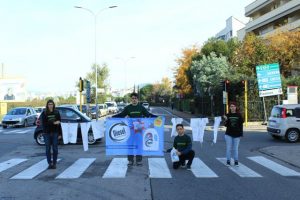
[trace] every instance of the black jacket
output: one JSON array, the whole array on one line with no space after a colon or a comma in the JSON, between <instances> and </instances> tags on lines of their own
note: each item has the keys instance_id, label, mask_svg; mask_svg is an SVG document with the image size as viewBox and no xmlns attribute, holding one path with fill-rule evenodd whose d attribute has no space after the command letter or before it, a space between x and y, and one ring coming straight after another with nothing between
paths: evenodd
<instances>
[{"instance_id":1,"label":"black jacket","mask_svg":"<svg viewBox=\"0 0 300 200\"><path fill-rule=\"evenodd\" d=\"M227 116L227 120L224 123L227 128L225 134L230 136L233 137L239 137L243 136L243 126L244 120L240 113L229 113L225 116Z\"/></svg>"}]
</instances>

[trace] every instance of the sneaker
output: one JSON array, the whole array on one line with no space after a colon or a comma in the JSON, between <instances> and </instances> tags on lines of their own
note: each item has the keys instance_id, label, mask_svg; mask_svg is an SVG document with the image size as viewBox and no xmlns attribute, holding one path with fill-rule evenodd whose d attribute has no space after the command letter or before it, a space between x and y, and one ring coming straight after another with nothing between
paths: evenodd
<instances>
[{"instance_id":1,"label":"sneaker","mask_svg":"<svg viewBox=\"0 0 300 200\"><path fill-rule=\"evenodd\" d=\"M52 169L56 169L56 164L53 164L52 167Z\"/></svg>"},{"instance_id":2,"label":"sneaker","mask_svg":"<svg viewBox=\"0 0 300 200\"><path fill-rule=\"evenodd\" d=\"M52 169L52 165L50 163L48 166L48 169Z\"/></svg>"},{"instance_id":3,"label":"sneaker","mask_svg":"<svg viewBox=\"0 0 300 200\"><path fill-rule=\"evenodd\" d=\"M186 170L191 170L191 166L189 165L188 164L186 168L188 169Z\"/></svg>"},{"instance_id":4,"label":"sneaker","mask_svg":"<svg viewBox=\"0 0 300 200\"><path fill-rule=\"evenodd\" d=\"M237 161L235 161L234 164L237 168L239 166L239 162Z\"/></svg>"},{"instance_id":5,"label":"sneaker","mask_svg":"<svg viewBox=\"0 0 300 200\"><path fill-rule=\"evenodd\" d=\"M181 162L181 168L185 168L186 165L184 161L182 164Z\"/></svg>"},{"instance_id":6,"label":"sneaker","mask_svg":"<svg viewBox=\"0 0 300 200\"><path fill-rule=\"evenodd\" d=\"M128 161L128 165L127 163L128 166L133 166L134 162L132 161Z\"/></svg>"},{"instance_id":7,"label":"sneaker","mask_svg":"<svg viewBox=\"0 0 300 200\"><path fill-rule=\"evenodd\" d=\"M137 161L136 164L138 166L142 166L143 165L142 161Z\"/></svg>"},{"instance_id":8,"label":"sneaker","mask_svg":"<svg viewBox=\"0 0 300 200\"><path fill-rule=\"evenodd\" d=\"M226 165L229 166L230 166L231 162L230 164L230 160L227 160Z\"/></svg>"}]
</instances>

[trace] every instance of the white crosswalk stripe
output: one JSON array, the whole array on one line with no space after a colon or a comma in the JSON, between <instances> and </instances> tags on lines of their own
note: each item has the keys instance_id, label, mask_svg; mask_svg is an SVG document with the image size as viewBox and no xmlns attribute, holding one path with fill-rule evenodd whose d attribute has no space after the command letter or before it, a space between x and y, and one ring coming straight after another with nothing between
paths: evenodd
<instances>
[{"instance_id":1,"label":"white crosswalk stripe","mask_svg":"<svg viewBox=\"0 0 300 200\"><path fill-rule=\"evenodd\" d=\"M229 169L241 177L262 177L262 176L249 168L244 165L240 163L239 162L239 167L233 166L228 166ZM226 161L226 158L217 158L217 160L219 160L221 162L225 165Z\"/></svg>"},{"instance_id":2,"label":"white crosswalk stripe","mask_svg":"<svg viewBox=\"0 0 300 200\"><path fill-rule=\"evenodd\" d=\"M275 162L265 158L266 157L259 156L255 156L253 157L248 157L248 159L249 159L277 173L283 176L300 176L300 173L276 163Z\"/></svg>"},{"instance_id":3,"label":"white crosswalk stripe","mask_svg":"<svg viewBox=\"0 0 300 200\"><path fill-rule=\"evenodd\" d=\"M191 166L191 170L195 176L195 177L200 178L214 178L219 176L211 170L203 161L198 158L194 158L193 162Z\"/></svg>"},{"instance_id":4,"label":"white crosswalk stripe","mask_svg":"<svg viewBox=\"0 0 300 200\"><path fill-rule=\"evenodd\" d=\"M149 177L152 178L172 178L170 171L166 162L165 158L148 158L149 168L149 173L150 173Z\"/></svg>"},{"instance_id":5,"label":"white crosswalk stripe","mask_svg":"<svg viewBox=\"0 0 300 200\"><path fill-rule=\"evenodd\" d=\"M11 159L7 161L1 162L0 165L0 172L4 171L21 163L27 160L28 159L14 158L16 159Z\"/></svg>"},{"instance_id":6,"label":"white crosswalk stripe","mask_svg":"<svg viewBox=\"0 0 300 200\"><path fill-rule=\"evenodd\" d=\"M48 168L48 164L46 159L45 159L41 161L25 170L14 176L10 179L31 179L35 177L44 171ZM58 162L60 159L57 160L57 161Z\"/></svg>"},{"instance_id":7,"label":"white crosswalk stripe","mask_svg":"<svg viewBox=\"0 0 300 200\"><path fill-rule=\"evenodd\" d=\"M96 158L80 158L67 168L56 177L56 179L73 179L80 178L85 171L93 164ZM173 178L170 172L170 168L172 168L172 163L167 163L165 158L161 157L162 158L148 158L148 162L149 178L155 179L156 178ZM266 158L262 156L253 156L247 158L283 176L300 176L300 173ZM103 178L126 178L127 173L132 173L128 171L127 162L127 158L113 158L102 177ZM22 171L10 178L11 179L32 179L39 175L43 172L48 168L48 162L44 159L26 169ZM199 158L195 157L191 169L192 174L197 178L218 178L219 176ZM226 167L230 170L236 174L240 177L244 178L255 177L262 177L262 175L254 171L243 164L239 163L239 167L232 166ZM10 169L19 164L29 160L22 158L14 158L0 163L0 172ZM226 161L226 158L215 158L225 165Z\"/></svg>"},{"instance_id":8,"label":"white crosswalk stripe","mask_svg":"<svg viewBox=\"0 0 300 200\"><path fill-rule=\"evenodd\" d=\"M96 159L97 158L80 158L73 164L63 172L55 178L58 179L70 179L79 178L84 172Z\"/></svg>"},{"instance_id":9,"label":"white crosswalk stripe","mask_svg":"<svg viewBox=\"0 0 300 200\"><path fill-rule=\"evenodd\" d=\"M126 158L113 158L112 162L111 162L103 176L103 178L125 178L127 170L127 164L128 162Z\"/></svg>"}]
</instances>

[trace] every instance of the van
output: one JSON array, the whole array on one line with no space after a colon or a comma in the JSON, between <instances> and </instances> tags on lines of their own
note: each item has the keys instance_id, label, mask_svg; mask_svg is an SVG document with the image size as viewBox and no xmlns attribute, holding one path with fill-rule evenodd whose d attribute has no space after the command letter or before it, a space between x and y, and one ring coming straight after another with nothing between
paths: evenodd
<instances>
[{"instance_id":1,"label":"van","mask_svg":"<svg viewBox=\"0 0 300 200\"><path fill-rule=\"evenodd\" d=\"M277 105L272 108L271 115L270 115L268 123L267 128L268 133L274 138L284 138L289 142L294 143L292 142L296 142L299 140L300 130L300 104L287 104L285 105Z\"/></svg>"},{"instance_id":2,"label":"van","mask_svg":"<svg viewBox=\"0 0 300 200\"><path fill-rule=\"evenodd\" d=\"M118 112L118 108L116 102L105 102L105 104L106 104L108 108L108 112L111 114L113 114Z\"/></svg>"}]
</instances>

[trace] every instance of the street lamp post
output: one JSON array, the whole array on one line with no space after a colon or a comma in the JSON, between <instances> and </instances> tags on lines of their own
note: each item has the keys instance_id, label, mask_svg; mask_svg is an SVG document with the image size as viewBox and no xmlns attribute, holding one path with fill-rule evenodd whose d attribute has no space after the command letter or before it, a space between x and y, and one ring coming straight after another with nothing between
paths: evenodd
<instances>
[{"instance_id":1,"label":"street lamp post","mask_svg":"<svg viewBox=\"0 0 300 200\"><path fill-rule=\"evenodd\" d=\"M100 10L96 13L89 9L84 7L78 6L74 6L75 8L82 9L87 11L91 14L93 15L94 19L94 56L95 74L95 86L96 84L95 91L95 95L96 113L96 120L98 120L98 107L97 100L98 90L97 92L98 84L98 77L97 60L97 18L98 14L107 9L115 8L118 6L111 6L104 8Z\"/></svg>"},{"instance_id":2,"label":"street lamp post","mask_svg":"<svg viewBox=\"0 0 300 200\"><path fill-rule=\"evenodd\" d=\"M133 59L137 58L133 56L125 59L120 57L115 58L120 60L123 61L124 69L124 73L125 81L124 85L125 83L125 87L124 92L126 92L127 86L127 62L132 59Z\"/></svg>"}]
</instances>

